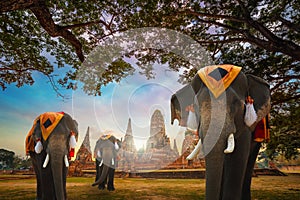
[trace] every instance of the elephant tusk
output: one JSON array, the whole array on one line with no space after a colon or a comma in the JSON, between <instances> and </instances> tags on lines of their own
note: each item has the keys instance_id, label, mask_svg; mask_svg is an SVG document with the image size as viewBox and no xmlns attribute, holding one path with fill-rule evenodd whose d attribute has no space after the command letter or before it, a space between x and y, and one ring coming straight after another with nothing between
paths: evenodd
<instances>
[{"instance_id":1,"label":"elephant tusk","mask_svg":"<svg viewBox=\"0 0 300 200\"><path fill-rule=\"evenodd\" d=\"M196 146L190 155L188 155L186 159L189 160L191 160L195 158L198 153L199 153L201 148L202 148L201 141L201 140L200 138Z\"/></svg>"},{"instance_id":2,"label":"elephant tusk","mask_svg":"<svg viewBox=\"0 0 300 200\"><path fill-rule=\"evenodd\" d=\"M65 166L68 167L69 167L69 164L67 155L65 155L64 158Z\"/></svg>"},{"instance_id":3,"label":"elephant tusk","mask_svg":"<svg viewBox=\"0 0 300 200\"><path fill-rule=\"evenodd\" d=\"M70 147L71 148L75 148L77 143L76 144L76 139L74 135L71 135L69 143Z\"/></svg>"},{"instance_id":4,"label":"elephant tusk","mask_svg":"<svg viewBox=\"0 0 300 200\"><path fill-rule=\"evenodd\" d=\"M112 165L114 165L114 159L112 157Z\"/></svg>"},{"instance_id":5,"label":"elephant tusk","mask_svg":"<svg viewBox=\"0 0 300 200\"><path fill-rule=\"evenodd\" d=\"M46 167L49 161L49 154L47 154L45 160L43 164L43 168L47 168Z\"/></svg>"},{"instance_id":6,"label":"elephant tusk","mask_svg":"<svg viewBox=\"0 0 300 200\"><path fill-rule=\"evenodd\" d=\"M99 167L101 167L103 163L103 159L102 159L99 165Z\"/></svg>"}]
</instances>

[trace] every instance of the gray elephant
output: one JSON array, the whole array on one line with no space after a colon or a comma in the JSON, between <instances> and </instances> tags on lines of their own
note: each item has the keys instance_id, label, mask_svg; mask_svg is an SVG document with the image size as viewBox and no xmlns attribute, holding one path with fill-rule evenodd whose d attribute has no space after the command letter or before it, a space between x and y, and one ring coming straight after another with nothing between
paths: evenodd
<instances>
[{"instance_id":1,"label":"gray elephant","mask_svg":"<svg viewBox=\"0 0 300 200\"><path fill-rule=\"evenodd\" d=\"M105 189L105 185L107 184L107 188L110 192L115 190L114 183L114 177L115 169L117 166L117 151L119 150L120 146L120 142L117 138L112 135L102 135L98 141L96 143L94 151L94 156L96 159L96 176L95 181L96 182L91 185L94 186L98 185L98 188L102 190Z\"/></svg>"},{"instance_id":2,"label":"gray elephant","mask_svg":"<svg viewBox=\"0 0 300 200\"><path fill-rule=\"evenodd\" d=\"M37 199L67 199L66 188L66 178L68 170L70 156L69 158L70 150L74 150L78 136L78 125L76 121L72 119L69 114L61 112L47 112L36 118L33 126L26 138L26 153L30 154L37 181Z\"/></svg>"},{"instance_id":3,"label":"gray elephant","mask_svg":"<svg viewBox=\"0 0 300 200\"><path fill-rule=\"evenodd\" d=\"M230 200L251 200L251 195L250 191L251 179L254 165L260 146L260 142L254 142L252 133L257 125L270 111L270 94L269 85L262 79L252 75L245 75L238 67L231 65L219 65L202 68L189 84L185 86L174 94L171 99L171 123L178 118L180 126L187 126L188 113L186 107L193 105L195 109L196 118L199 123L197 129L202 142L202 150L205 156L206 166L206 199L211 200L227 199ZM253 105L256 111L256 119L250 127L245 124L244 120L246 109L245 100L249 95L254 101ZM228 136L233 133L235 145L233 152L228 154L223 153L226 148Z\"/></svg>"}]
</instances>

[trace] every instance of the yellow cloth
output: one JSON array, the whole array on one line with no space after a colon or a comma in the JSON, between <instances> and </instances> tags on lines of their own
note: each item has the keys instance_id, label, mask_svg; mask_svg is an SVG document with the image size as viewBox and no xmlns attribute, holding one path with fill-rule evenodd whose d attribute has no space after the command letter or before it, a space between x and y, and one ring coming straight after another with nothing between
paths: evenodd
<instances>
[{"instance_id":1,"label":"yellow cloth","mask_svg":"<svg viewBox=\"0 0 300 200\"><path fill-rule=\"evenodd\" d=\"M47 112L42 114L35 119L32 127L27 135L25 143L26 153L27 155L29 152L30 151L34 151L34 142L35 142L32 137L31 137L33 133L37 122L40 120L40 126L42 133L43 140L46 141L49 136L60 121L64 115L64 113L62 112Z\"/></svg>"},{"instance_id":2,"label":"yellow cloth","mask_svg":"<svg viewBox=\"0 0 300 200\"><path fill-rule=\"evenodd\" d=\"M56 112L48 112L41 115L40 116L40 124L42 132L43 139L46 141L49 136L60 121L64 115L64 114ZM47 127L44 126L44 122L45 124L47 120L49 120L51 121L51 125Z\"/></svg>"},{"instance_id":3,"label":"yellow cloth","mask_svg":"<svg viewBox=\"0 0 300 200\"><path fill-rule=\"evenodd\" d=\"M202 68L198 71L198 75L199 75L201 79L204 83L209 89L211 91L215 98L217 98L227 89L237 76L241 70L241 67L236 66L228 64L224 64L222 65L215 65L209 66ZM212 72L217 68L221 68L227 71L228 72L222 79L218 81L209 75Z\"/></svg>"},{"instance_id":4,"label":"yellow cloth","mask_svg":"<svg viewBox=\"0 0 300 200\"><path fill-rule=\"evenodd\" d=\"M106 134L108 135L104 135L100 136L101 141L102 140L106 140L108 139L113 135L109 134Z\"/></svg>"}]
</instances>

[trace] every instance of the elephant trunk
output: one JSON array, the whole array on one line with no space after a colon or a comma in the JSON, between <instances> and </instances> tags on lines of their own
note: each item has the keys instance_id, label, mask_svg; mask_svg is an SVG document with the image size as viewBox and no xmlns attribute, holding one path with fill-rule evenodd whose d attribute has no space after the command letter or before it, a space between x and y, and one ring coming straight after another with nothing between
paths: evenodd
<instances>
[{"instance_id":1,"label":"elephant trunk","mask_svg":"<svg viewBox=\"0 0 300 200\"><path fill-rule=\"evenodd\" d=\"M102 173L101 174L98 180L97 180L91 185L94 186L101 184L104 180L105 181L108 174L109 168L108 166L104 164L103 167ZM99 165L98 167L100 167Z\"/></svg>"},{"instance_id":2,"label":"elephant trunk","mask_svg":"<svg viewBox=\"0 0 300 200\"><path fill-rule=\"evenodd\" d=\"M49 141L47 152L49 153L50 157L50 162L53 179L54 186L56 199L60 199L62 200L66 199L66 181L67 169L65 162L65 155L69 154L68 153L67 147L68 149L67 142L68 144L67 135L53 135L48 139ZM66 141L64 142L57 142L59 141Z\"/></svg>"},{"instance_id":3,"label":"elephant trunk","mask_svg":"<svg viewBox=\"0 0 300 200\"><path fill-rule=\"evenodd\" d=\"M65 188L64 183L67 182L63 179L65 179L65 174L63 173L67 170L65 168L64 157L65 155L61 152L54 152L50 153L50 160L53 177L53 179L55 190L56 199L65 199Z\"/></svg>"}]
</instances>

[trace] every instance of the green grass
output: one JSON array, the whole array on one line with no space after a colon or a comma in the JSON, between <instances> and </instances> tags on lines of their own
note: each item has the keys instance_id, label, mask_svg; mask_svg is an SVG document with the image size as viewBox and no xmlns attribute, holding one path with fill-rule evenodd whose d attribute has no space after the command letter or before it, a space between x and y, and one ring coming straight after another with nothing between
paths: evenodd
<instances>
[{"instance_id":1,"label":"green grass","mask_svg":"<svg viewBox=\"0 0 300 200\"><path fill-rule=\"evenodd\" d=\"M197 200L205 198L205 179L161 179L123 178L115 178L115 185L116 191L110 192L106 190L101 191L96 188L91 186L95 178L72 177L67 179L67 191L69 200L86 199L92 200L95 199L119 200L123 199L138 200L151 200L155 199L164 200L186 199L190 200L197 199ZM290 175L285 177L281 176L261 176L253 178L252 191L252 200L262 200L291 200L300 199L300 175ZM23 200L35 198L35 190L36 184L35 179L31 178L21 179L12 175L4 177L0 174L0 199L21 199Z\"/></svg>"}]
</instances>

